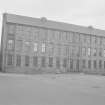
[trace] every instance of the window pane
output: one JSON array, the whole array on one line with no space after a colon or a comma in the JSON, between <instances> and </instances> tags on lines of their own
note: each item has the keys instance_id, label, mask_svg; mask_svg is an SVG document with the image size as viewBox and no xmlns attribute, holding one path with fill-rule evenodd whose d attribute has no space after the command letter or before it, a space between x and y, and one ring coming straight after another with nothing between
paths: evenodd
<instances>
[{"instance_id":1,"label":"window pane","mask_svg":"<svg viewBox=\"0 0 105 105\"><path fill-rule=\"evenodd\" d=\"M59 68L60 68L60 58L57 57L56 60L56 67Z\"/></svg>"},{"instance_id":2,"label":"window pane","mask_svg":"<svg viewBox=\"0 0 105 105\"><path fill-rule=\"evenodd\" d=\"M21 57L22 56L18 55L16 57L16 66L21 66Z\"/></svg>"},{"instance_id":3,"label":"window pane","mask_svg":"<svg viewBox=\"0 0 105 105\"><path fill-rule=\"evenodd\" d=\"M53 57L49 57L49 67L52 67L53 65Z\"/></svg>"},{"instance_id":4,"label":"window pane","mask_svg":"<svg viewBox=\"0 0 105 105\"><path fill-rule=\"evenodd\" d=\"M7 59L7 65L13 65L13 55L12 54L8 54Z\"/></svg>"},{"instance_id":5,"label":"window pane","mask_svg":"<svg viewBox=\"0 0 105 105\"><path fill-rule=\"evenodd\" d=\"M38 47L37 49L38 45L37 43L34 43L34 52L37 52Z\"/></svg>"},{"instance_id":6,"label":"window pane","mask_svg":"<svg viewBox=\"0 0 105 105\"><path fill-rule=\"evenodd\" d=\"M13 50L14 48L14 41L15 40L9 39L7 43L7 49L9 50Z\"/></svg>"},{"instance_id":7,"label":"window pane","mask_svg":"<svg viewBox=\"0 0 105 105\"><path fill-rule=\"evenodd\" d=\"M102 62L103 61L99 60L99 67L101 70L102 66Z\"/></svg>"},{"instance_id":8,"label":"window pane","mask_svg":"<svg viewBox=\"0 0 105 105\"><path fill-rule=\"evenodd\" d=\"M85 68L86 68L86 60L82 60L82 67Z\"/></svg>"},{"instance_id":9,"label":"window pane","mask_svg":"<svg viewBox=\"0 0 105 105\"><path fill-rule=\"evenodd\" d=\"M44 67L46 66L46 58L43 56L41 60L41 66Z\"/></svg>"},{"instance_id":10,"label":"window pane","mask_svg":"<svg viewBox=\"0 0 105 105\"><path fill-rule=\"evenodd\" d=\"M29 56L25 56L25 66L29 66Z\"/></svg>"},{"instance_id":11,"label":"window pane","mask_svg":"<svg viewBox=\"0 0 105 105\"><path fill-rule=\"evenodd\" d=\"M42 52L45 52L45 47L46 47L44 42L42 45Z\"/></svg>"},{"instance_id":12,"label":"window pane","mask_svg":"<svg viewBox=\"0 0 105 105\"><path fill-rule=\"evenodd\" d=\"M73 69L73 59L70 59L70 69Z\"/></svg>"},{"instance_id":13,"label":"window pane","mask_svg":"<svg viewBox=\"0 0 105 105\"><path fill-rule=\"evenodd\" d=\"M63 67L66 68L67 66L67 58L64 58L63 61Z\"/></svg>"},{"instance_id":14,"label":"window pane","mask_svg":"<svg viewBox=\"0 0 105 105\"><path fill-rule=\"evenodd\" d=\"M97 63L95 59L94 61L94 67L96 70L97 67Z\"/></svg>"},{"instance_id":15,"label":"window pane","mask_svg":"<svg viewBox=\"0 0 105 105\"><path fill-rule=\"evenodd\" d=\"M90 70L91 66L91 60L88 60L88 67Z\"/></svg>"},{"instance_id":16,"label":"window pane","mask_svg":"<svg viewBox=\"0 0 105 105\"><path fill-rule=\"evenodd\" d=\"M35 56L33 58L33 65L37 67L38 65L38 58L39 57Z\"/></svg>"}]
</instances>

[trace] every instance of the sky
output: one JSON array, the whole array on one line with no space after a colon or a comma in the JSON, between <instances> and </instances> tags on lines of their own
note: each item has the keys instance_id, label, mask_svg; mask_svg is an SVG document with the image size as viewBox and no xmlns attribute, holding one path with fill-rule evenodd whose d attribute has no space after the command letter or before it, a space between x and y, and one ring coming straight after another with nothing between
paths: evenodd
<instances>
[{"instance_id":1,"label":"sky","mask_svg":"<svg viewBox=\"0 0 105 105\"><path fill-rule=\"evenodd\" d=\"M86 26L93 26L95 28L101 29L105 30L105 0L0 0L0 33L1 33L2 27L2 14L5 13L5 12L14 14L27 16L40 18L41 17L45 17L49 20L51 20L63 22L79 25ZM1 37L1 34L0 35Z\"/></svg>"}]
</instances>

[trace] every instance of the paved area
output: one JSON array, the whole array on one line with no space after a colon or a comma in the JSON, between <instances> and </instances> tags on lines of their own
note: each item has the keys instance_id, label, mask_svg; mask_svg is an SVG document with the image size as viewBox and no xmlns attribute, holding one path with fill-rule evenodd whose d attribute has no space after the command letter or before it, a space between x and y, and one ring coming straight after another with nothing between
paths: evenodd
<instances>
[{"instance_id":1,"label":"paved area","mask_svg":"<svg viewBox=\"0 0 105 105\"><path fill-rule=\"evenodd\" d=\"M34 75L8 74L2 74L1 72L0 77L0 105L105 105L105 76L78 74L67 74L47 75Z\"/></svg>"}]
</instances>

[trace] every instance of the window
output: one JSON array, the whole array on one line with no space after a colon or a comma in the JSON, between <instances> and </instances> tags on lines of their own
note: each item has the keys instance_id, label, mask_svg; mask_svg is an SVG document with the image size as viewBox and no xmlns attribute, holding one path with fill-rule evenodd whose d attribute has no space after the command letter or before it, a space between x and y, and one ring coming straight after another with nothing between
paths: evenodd
<instances>
[{"instance_id":1,"label":"window","mask_svg":"<svg viewBox=\"0 0 105 105\"><path fill-rule=\"evenodd\" d=\"M64 58L63 61L63 67L66 68L67 66L67 58Z\"/></svg>"},{"instance_id":2,"label":"window","mask_svg":"<svg viewBox=\"0 0 105 105\"><path fill-rule=\"evenodd\" d=\"M76 68L78 71L79 73L79 58L76 62Z\"/></svg>"},{"instance_id":3,"label":"window","mask_svg":"<svg viewBox=\"0 0 105 105\"><path fill-rule=\"evenodd\" d=\"M101 70L102 66L102 62L103 61L99 60L99 67Z\"/></svg>"},{"instance_id":4,"label":"window","mask_svg":"<svg viewBox=\"0 0 105 105\"><path fill-rule=\"evenodd\" d=\"M16 57L16 66L21 66L21 57L22 56L18 55Z\"/></svg>"},{"instance_id":5,"label":"window","mask_svg":"<svg viewBox=\"0 0 105 105\"><path fill-rule=\"evenodd\" d=\"M93 53L92 51L94 57L95 56L97 55L97 49L95 48L93 48Z\"/></svg>"},{"instance_id":6,"label":"window","mask_svg":"<svg viewBox=\"0 0 105 105\"><path fill-rule=\"evenodd\" d=\"M34 43L34 52L37 52L38 48L38 44L36 43Z\"/></svg>"},{"instance_id":7,"label":"window","mask_svg":"<svg viewBox=\"0 0 105 105\"><path fill-rule=\"evenodd\" d=\"M82 49L82 56L86 56L86 48L84 46Z\"/></svg>"},{"instance_id":8,"label":"window","mask_svg":"<svg viewBox=\"0 0 105 105\"><path fill-rule=\"evenodd\" d=\"M53 57L49 57L49 67L52 67L53 65Z\"/></svg>"},{"instance_id":9,"label":"window","mask_svg":"<svg viewBox=\"0 0 105 105\"><path fill-rule=\"evenodd\" d=\"M91 60L88 60L88 68L91 69Z\"/></svg>"},{"instance_id":10,"label":"window","mask_svg":"<svg viewBox=\"0 0 105 105\"><path fill-rule=\"evenodd\" d=\"M10 34L14 34L15 29L15 25L11 24L8 24L8 33Z\"/></svg>"},{"instance_id":11,"label":"window","mask_svg":"<svg viewBox=\"0 0 105 105\"><path fill-rule=\"evenodd\" d=\"M7 59L7 65L13 65L13 55L12 54L8 54Z\"/></svg>"},{"instance_id":12,"label":"window","mask_svg":"<svg viewBox=\"0 0 105 105\"><path fill-rule=\"evenodd\" d=\"M82 60L82 67L85 68L86 68L86 60Z\"/></svg>"},{"instance_id":13,"label":"window","mask_svg":"<svg viewBox=\"0 0 105 105\"><path fill-rule=\"evenodd\" d=\"M104 52L103 56L104 55L105 58L105 50L104 48L103 54Z\"/></svg>"},{"instance_id":14,"label":"window","mask_svg":"<svg viewBox=\"0 0 105 105\"><path fill-rule=\"evenodd\" d=\"M102 57L102 48L100 48L99 51L99 56Z\"/></svg>"},{"instance_id":15,"label":"window","mask_svg":"<svg viewBox=\"0 0 105 105\"><path fill-rule=\"evenodd\" d=\"M41 66L44 67L46 66L46 59L43 55L41 61Z\"/></svg>"},{"instance_id":16,"label":"window","mask_svg":"<svg viewBox=\"0 0 105 105\"><path fill-rule=\"evenodd\" d=\"M30 42L29 41L25 41L24 45L25 49L24 48L25 52L29 52L31 49Z\"/></svg>"},{"instance_id":17,"label":"window","mask_svg":"<svg viewBox=\"0 0 105 105\"><path fill-rule=\"evenodd\" d=\"M29 66L29 61L30 63L29 56L26 55L25 58L25 66Z\"/></svg>"},{"instance_id":18,"label":"window","mask_svg":"<svg viewBox=\"0 0 105 105\"><path fill-rule=\"evenodd\" d=\"M33 58L33 64L36 68L38 65L38 58L39 57L35 56Z\"/></svg>"},{"instance_id":19,"label":"window","mask_svg":"<svg viewBox=\"0 0 105 105\"><path fill-rule=\"evenodd\" d=\"M70 59L70 69L73 69L73 59Z\"/></svg>"},{"instance_id":20,"label":"window","mask_svg":"<svg viewBox=\"0 0 105 105\"><path fill-rule=\"evenodd\" d=\"M88 48L88 52L87 50L88 56L91 56L91 48Z\"/></svg>"},{"instance_id":21,"label":"window","mask_svg":"<svg viewBox=\"0 0 105 105\"><path fill-rule=\"evenodd\" d=\"M94 61L94 67L96 70L97 67L97 63L95 59Z\"/></svg>"},{"instance_id":22,"label":"window","mask_svg":"<svg viewBox=\"0 0 105 105\"><path fill-rule=\"evenodd\" d=\"M9 39L7 43L7 49L9 50L13 50L14 48L14 41L15 40Z\"/></svg>"},{"instance_id":23,"label":"window","mask_svg":"<svg viewBox=\"0 0 105 105\"><path fill-rule=\"evenodd\" d=\"M56 60L56 66L59 70L60 66L60 58L57 57Z\"/></svg>"},{"instance_id":24,"label":"window","mask_svg":"<svg viewBox=\"0 0 105 105\"><path fill-rule=\"evenodd\" d=\"M16 40L16 50L18 51L22 51L23 45L23 41L21 40Z\"/></svg>"},{"instance_id":25,"label":"window","mask_svg":"<svg viewBox=\"0 0 105 105\"><path fill-rule=\"evenodd\" d=\"M44 42L43 44L42 42L42 50L43 54L45 51L45 47L46 47Z\"/></svg>"},{"instance_id":26,"label":"window","mask_svg":"<svg viewBox=\"0 0 105 105\"><path fill-rule=\"evenodd\" d=\"M105 68L105 60L104 62L104 70Z\"/></svg>"}]
</instances>

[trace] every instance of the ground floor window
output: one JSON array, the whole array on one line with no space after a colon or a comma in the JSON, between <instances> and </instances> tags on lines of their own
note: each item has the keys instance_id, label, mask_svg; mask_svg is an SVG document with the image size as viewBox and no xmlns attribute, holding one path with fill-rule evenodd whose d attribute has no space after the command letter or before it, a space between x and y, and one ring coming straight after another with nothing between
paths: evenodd
<instances>
[{"instance_id":1,"label":"ground floor window","mask_svg":"<svg viewBox=\"0 0 105 105\"><path fill-rule=\"evenodd\" d=\"M104 62L104 70L105 68L105 60Z\"/></svg>"},{"instance_id":2,"label":"ground floor window","mask_svg":"<svg viewBox=\"0 0 105 105\"><path fill-rule=\"evenodd\" d=\"M79 59L77 59L76 64L76 70L79 71Z\"/></svg>"},{"instance_id":3,"label":"ground floor window","mask_svg":"<svg viewBox=\"0 0 105 105\"><path fill-rule=\"evenodd\" d=\"M73 59L70 59L70 69L73 69Z\"/></svg>"},{"instance_id":4,"label":"ground floor window","mask_svg":"<svg viewBox=\"0 0 105 105\"><path fill-rule=\"evenodd\" d=\"M46 58L47 57L43 56L41 58L41 66L44 67L46 66Z\"/></svg>"},{"instance_id":5,"label":"ground floor window","mask_svg":"<svg viewBox=\"0 0 105 105\"><path fill-rule=\"evenodd\" d=\"M21 55L16 55L16 66L21 66Z\"/></svg>"},{"instance_id":6,"label":"ground floor window","mask_svg":"<svg viewBox=\"0 0 105 105\"><path fill-rule=\"evenodd\" d=\"M63 61L63 67L66 68L67 66L67 58L64 58Z\"/></svg>"},{"instance_id":7,"label":"ground floor window","mask_svg":"<svg viewBox=\"0 0 105 105\"><path fill-rule=\"evenodd\" d=\"M7 65L13 65L13 55L12 54L8 54L7 57Z\"/></svg>"},{"instance_id":8,"label":"ground floor window","mask_svg":"<svg viewBox=\"0 0 105 105\"><path fill-rule=\"evenodd\" d=\"M36 68L38 65L38 58L39 57L35 56L33 58L33 64Z\"/></svg>"},{"instance_id":9,"label":"ground floor window","mask_svg":"<svg viewBox=\"0 0 105 105\"><path fill-rule=\"evenodd\" d=\"M53 67L53 57L49 57L49 67Z\"/></svg>"},{"instance_id":10,"label":"ground floor window","mask_svg":"<svg viewBox=\"0 0 105 105\"><path fill-rule=\"evenodd\" d=\"M88 68L91 69L91 60L88 60Z\"/></svg>"},{"instance_id":11,"label":"ground floor window","mask_svg":"<svg viewBox=\"0 0 105 105\"><path fill-rule=\"evenodd\" d=\"M56 59L56 67L59 68L60 68L60 58L58 56Z\"/></svg>"},{"instance_id":12,"label":"ground floor window","mask_svg":"<svg viewBox=\"0 0 105 105\"><path fill-rule=\"evenodd\" d=\"M82 61L82 68L86 68L86 60L84 58Z\"/></svg>"},{"instance_id":13,"label":"ground floor window","mask_svg":"<svg viewBox=\"0 0 105 105\"><path fill-rule=\"evenodd\" d=\"M99 67L101 70L102 66L102 62L103 61L99 60Z\"/></svg>"},{"instance_id":14,"label":"ground floor window","mask_svg":"<svg viewBox=\"0 0 105 105\"><path fill-rule=\"evenodd\" d=\"M97 64L96 60L94 60L94 65L93 63L95 70L97 68Z\"/></svg>"},{"instance_id":15,"label":"ground floor window","mask_svg":"<svg viewBox=\"0 0 105 105\"><path fill-rule=\"evenodd\" d=\"M26 55L25 58L25 66L29 66L30 61L30 57Z\"/></svg>"}]
</instances>

